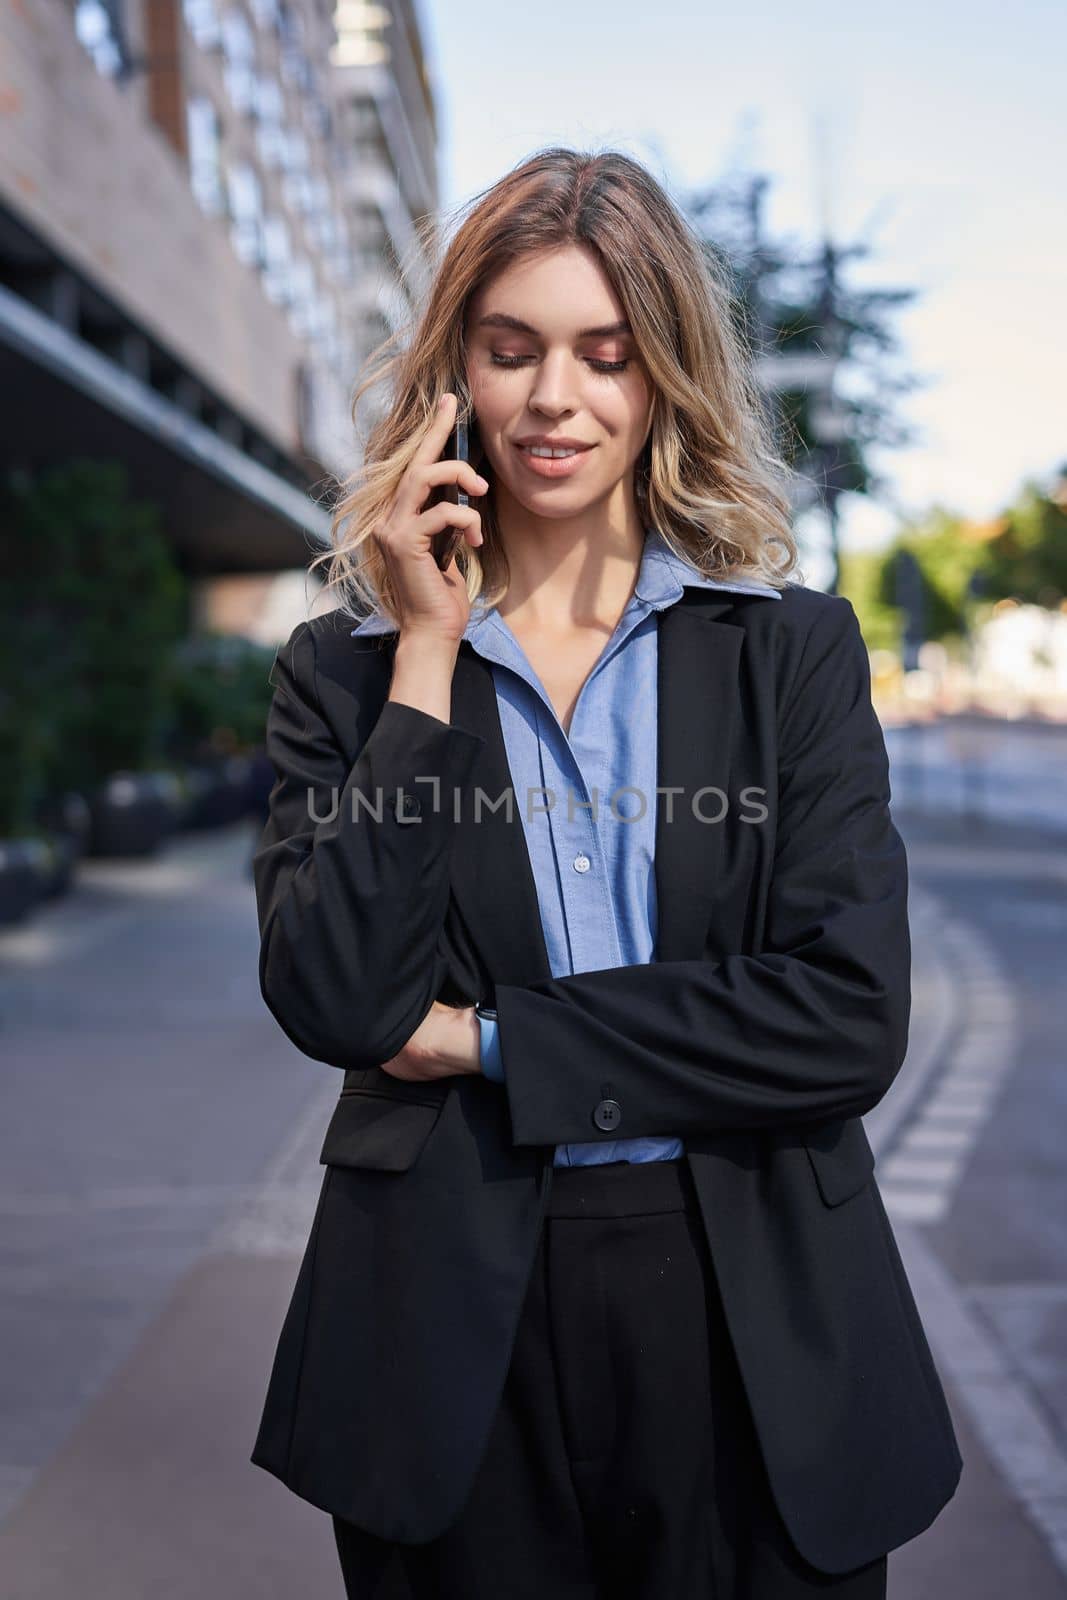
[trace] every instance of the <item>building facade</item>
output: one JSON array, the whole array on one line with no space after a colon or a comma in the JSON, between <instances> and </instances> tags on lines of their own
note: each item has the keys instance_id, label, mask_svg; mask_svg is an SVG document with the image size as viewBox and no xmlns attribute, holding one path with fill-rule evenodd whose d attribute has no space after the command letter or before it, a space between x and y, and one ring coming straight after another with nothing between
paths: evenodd
<instances>
[{"instance_id":1,"label":"building facade","mask_svg":"<svg viewBox=\"0 0 1067 1600\"><path fill-rule=\"evenodd\" d=\"M6 464L40 465L86 453L124 460L137 489L157 498L184 564L193 573L269 572L304 564L326 535L328 483L354 465L350 395L368 351L406 315L421 283L415 226L437 204L435 107L413 0L78 0L34 0L0 12L0 380L22 400L1 452Z\"/></svg>"}]
</instances>

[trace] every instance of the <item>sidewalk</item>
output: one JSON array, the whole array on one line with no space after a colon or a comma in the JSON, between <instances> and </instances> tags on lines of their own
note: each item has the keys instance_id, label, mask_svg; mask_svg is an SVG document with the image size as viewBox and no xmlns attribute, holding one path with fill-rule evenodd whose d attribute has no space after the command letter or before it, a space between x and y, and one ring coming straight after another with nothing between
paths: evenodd
<instances>
[{"instance_id":1,"label":"sidewalk","mask_svg":"<svg viewBox=\"0 0 1067 1600\"><path fill-rule=\"evenodd\" d=\"M10 1511L0 1531L0 1600L59 1600L74 1595L141 1600L149 1593L200 1600L326 1600L343 1594L329 1520L248 1462L270 1363L322 1178L317 1153L337 1088L333 1072L295 1053L262 1007L255 981L256 930L243 833L180 847L156 864L100 871L68 907L57 907L6 967L0 997L11 1005L16 1113L0 1132L5 1179L0 1200L0 1258L10 1290L0 1330L2 1369L31 1375L25 1401L7 1393L0 1422ZM966 1465L959 1492L930 1531L889 1557L891 1600L1000 1600L1014 1591L1036 1600L1067 1594L1051 1545L1059 1524L1042 1534L1033 1508L1058 1488L1059 1442L1009 1350L994 1336L960 1264L953 1223L989 1157L979 1142L941 1222L893 1221L952 1407ZM869 1121L882 1178L923 1112L962 1039L960 1008L945 1000L966 977L950 933L969 924L945 897L945 859L964 847L955 839L908 841L915 879L915 1011L897 1113L889 1096ZM904 1207L904 1178L885 1183ZM12 957L11 937L0 939L0 962ZM1035 871L1038 852L1022 852L1025 871ZM999 846L1006 861L1014 859L1011 835Z\"/></svg>"},{"instance_id":2,"label":"sidewalk","mask_svg":"<svg viewBox=\"0 0 1067 1600\"><path fill-rule=\"evenodd\" d=\"M85 1595L104 1600L145 1597L342 1596L329 1519L293 1497L248 1461L273 1352L322 1174L317 1153L337 1088L335 1072L295 1053L261 1003L256 968L258 938L251 882L245 872L250 834L242 827L179 839L150 863L89 863L74 896L0 938L0 1001L5 1019L5 1088L12 1113L0 1123L0 1269L6 1290L0 1313L0 1368L19 1381L0 1386L0 1591L3 1600ZM233 1219L247 1219L236 1253L223 1237Z\"/></svg>"}]
</instances>

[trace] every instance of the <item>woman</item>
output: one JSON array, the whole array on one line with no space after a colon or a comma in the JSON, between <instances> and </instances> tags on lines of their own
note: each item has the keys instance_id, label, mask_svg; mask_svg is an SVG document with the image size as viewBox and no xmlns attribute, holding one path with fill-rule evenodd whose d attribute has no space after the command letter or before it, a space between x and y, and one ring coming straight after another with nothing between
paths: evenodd
<instances>
[{"instance_id":1,"label":"woman","mask_svg":"<svg viewBox=\"0 0 1067 1600\"><path fill-rule=\"evenodd\" d=\"M394 390L336 518L329 577L342 606L297 628L278 656L267 744L278 775L255 866L264 999L300 1050L346 1073L321 1156L327 1167L311 1236L283 1327L253 1460L331 1516L349 1595L783 1600L819 1591L859 1600L886 1595L887 1552L926 1528L955 1490L961 1463L947 1407L877 1188L861 1118L888 1090L905 1053L910 1005L906 858L891 818L885 745L871 706L867 657L851 605L798 584L785 484L722 279L660 186L627 156L554 149L534 155L478 200L442 256L414 339L387 367ZM472 465L444 459L459 390L477 439ZM458 529L463 543L444 573L434 561L434 539ZM451 484L470 505L435 499Z\"/></svg>"}]
</instances>

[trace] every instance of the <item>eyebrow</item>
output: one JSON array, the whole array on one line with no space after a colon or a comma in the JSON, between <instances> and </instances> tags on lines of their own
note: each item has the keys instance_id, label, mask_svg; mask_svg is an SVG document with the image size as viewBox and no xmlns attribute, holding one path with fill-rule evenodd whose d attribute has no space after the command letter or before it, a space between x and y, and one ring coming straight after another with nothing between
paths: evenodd
<instances>
[{"instance_id":1,"label":"eyebrow","mask_svg":"<svg viewBox=\"0 0 1067 1600\"><path fill-rule=\"evenodd\" d=\"M505 328L535 336L539 336L538 330L516 317L503 313L490 313L478 320L477 327L488 326ZM632 330L629 323L624 319L614 323L579 330L577 337L607 337L617 334L631 334Z\"/></svg>"}]
</instances>

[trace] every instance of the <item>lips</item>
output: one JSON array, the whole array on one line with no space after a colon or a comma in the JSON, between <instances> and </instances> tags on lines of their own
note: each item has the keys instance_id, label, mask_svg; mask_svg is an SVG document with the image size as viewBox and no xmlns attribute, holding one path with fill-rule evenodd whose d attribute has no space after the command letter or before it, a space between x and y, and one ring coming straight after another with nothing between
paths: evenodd
<instances>
[{"instance_id":1,"label":"lips","mask_svg":"<svg viewBox=\"0 0 1067 1600\"><path fill-rule=\"evenodd\" d=\"M518 448L525 449L535 448L553 450L587 450L593 448L589 442L567 436L525 436L513 442Z\"/></svg>"},{"instance_id":2,"label":"lips","mask_svg":"<svg viewBox=\"0 0 1067 1600\"><path fill-rule=\"evenodd\" d=\"M540 459L563 458L580 453L580 447L562 447L528 446L520 445L518 448Z\"/></svg>"},{"instance_id":3,"label":"lips","mask_svg":"<svg viewBox=\"0 0 1067 1600\"><path fill-rule=\"evenodd\" d=\"M526 468L536 475L543 478L560 478L569 476L580 469L581 465L591 452L592 446L570 446L570 454L545 456L533 454L528 446L516 444L517 453ZM552 448L569 448L562 445L558 446L553 445Z\"/></svg>"}]
</instances>

